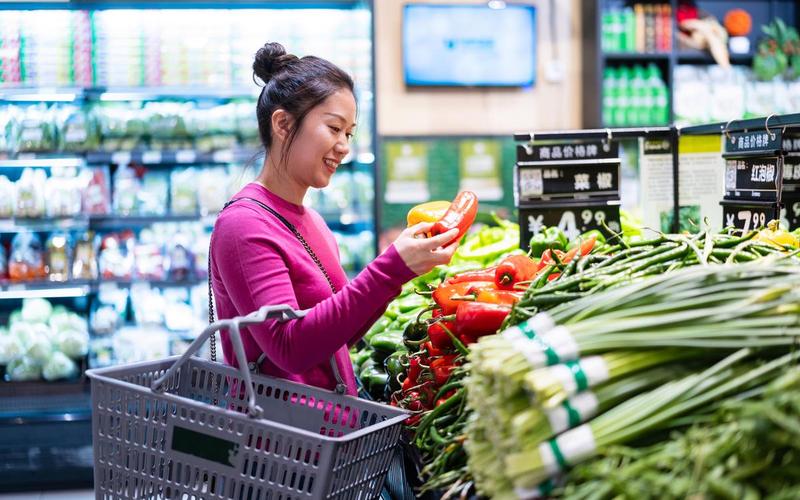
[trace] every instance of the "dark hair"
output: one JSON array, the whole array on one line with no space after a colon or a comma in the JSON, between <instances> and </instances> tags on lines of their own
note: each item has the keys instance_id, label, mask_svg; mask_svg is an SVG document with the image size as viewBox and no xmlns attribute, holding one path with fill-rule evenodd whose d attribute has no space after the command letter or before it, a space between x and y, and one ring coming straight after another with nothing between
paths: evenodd
<instances>
[{"instance_id":1,"label":"dark hair","mask_svg":"<svg viewBox=\"0 0 800 500\"><path fill-rule=\"evenodd\" d=\"M287 53L284 47L278 43L272 42L266 44L257 51L253 64L254 78L257 76L264 84L257 103L257 117L261 141L268 155L272 144L272 115L277 108L287 111L294 119L294 125L284 146L283 153L288 151L296 136L307 114L328 97L341 89L347 89L354 93L353 80L346 72L327 60L313 56L298 57Z\"/></svg>"}]
</instances>

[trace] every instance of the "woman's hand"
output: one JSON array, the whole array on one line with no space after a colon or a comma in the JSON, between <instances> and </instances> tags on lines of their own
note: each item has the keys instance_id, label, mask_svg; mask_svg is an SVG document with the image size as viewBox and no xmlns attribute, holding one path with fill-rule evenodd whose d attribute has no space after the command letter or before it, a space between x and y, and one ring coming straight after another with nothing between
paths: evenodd
<instances>
[{"instance_id":1,"label":"woman's hand","mask_svg":"<svg viewBox=\"0 0 800 500\"><path fill-rule=\"evenodd\" d=\"M458 229L453 229L433 237L424 237L432 229L433 223L419 223L404 230L394 242L394 246L404 262L415 274L421 275L431 270L434 266L449 263L458 246L458 241L446 247L441 247L458 235Z\"/></svg>"}]
</instances>

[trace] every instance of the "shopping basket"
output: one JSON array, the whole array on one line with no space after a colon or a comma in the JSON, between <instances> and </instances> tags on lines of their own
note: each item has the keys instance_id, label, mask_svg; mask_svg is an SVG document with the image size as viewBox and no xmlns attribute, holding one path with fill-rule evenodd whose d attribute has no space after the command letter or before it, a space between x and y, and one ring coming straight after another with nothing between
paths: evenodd
<instances>
[{"instance_id":1,"label":"shopping basket","mask_svg":"<svg viewBox=\"0 0 800 500\"><path fill-rule=\"evenodd\" d=\"M95 494L97 499L219 499L250 500L327 499L366 499L378 496L401 432L401 425L407 414L401 409L263 375L251 375L247 368L239 327L262 322L267 318L294 319L303 315L287 306L266 306L247 316L218 321L208 326L182 356L87 371L91 380ZM192 356L215 330L228 329L240 369Z\"/></svg>"}]
</instances>

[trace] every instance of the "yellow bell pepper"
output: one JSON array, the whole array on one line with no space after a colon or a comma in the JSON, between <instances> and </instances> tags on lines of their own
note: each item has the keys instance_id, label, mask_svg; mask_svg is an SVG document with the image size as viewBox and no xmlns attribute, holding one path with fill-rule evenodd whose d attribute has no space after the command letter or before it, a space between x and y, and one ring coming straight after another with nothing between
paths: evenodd
<instances>
[{"instance_id":1,"label":"yellow bell pepper","mask_svg":"<svg viewBox=\"0 0 800 500\"><path fill-rule=\"evenodd\" d=\"M422 222L435 222L442 218L442 217L451 205L451 201L430 201L413 207L407 214L407 219L408 227L415 225Z\"/></svg>"},{"instance_id":2,"label":"yellow bell pepper","mask_svg":"<svg viewBox=\"0 0 800 500\"><path fill-rule=\"evenodd\" d=\"M795 248L800 247L800 241L796 236L780 227L778 221L774 220L769 222L767 228L760 230L754 239L761 242L783 249L785 244Z\"/></svg>"}]
</instances>

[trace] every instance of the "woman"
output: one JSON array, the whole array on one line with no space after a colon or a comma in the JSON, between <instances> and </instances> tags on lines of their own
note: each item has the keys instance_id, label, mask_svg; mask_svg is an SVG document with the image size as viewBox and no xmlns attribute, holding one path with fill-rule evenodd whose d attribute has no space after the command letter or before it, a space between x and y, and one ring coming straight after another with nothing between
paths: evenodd
<instances>
[{"instance_id":1,"label":"woman","mask_svg":"<svg viewBox=\"0 0 800 500\"><path fill-rule=\"evenodd\" d=\"M399 294L402 284L440 264L449 262L458 244L442 247L457 235L457 229L431 238L419 238L430 229L431 224L421 224L405 230L392 245L349 283L339 261L338 247L333 235L319 214L301 204L308 189L325 187L348 152L357 114L352 79L332 63L312 56L300 58L288 54L280 44L268 43L257 52L253 66L255 75L265 83L257 102L259 133L267 154L259 177L236 194L217 219L211 241L210 272L218 319L247 314L264 305L287 304L295 309L309 310L305 318L283 322L271 320L242 332L245 351L251 368L265 374L328 389L337 389L337 371L349 395L356 395L357 387L348 350L382 314L390 301ZM237 365L227 331L221 335L226 363Z\"/></svg>"}]
</instances>

